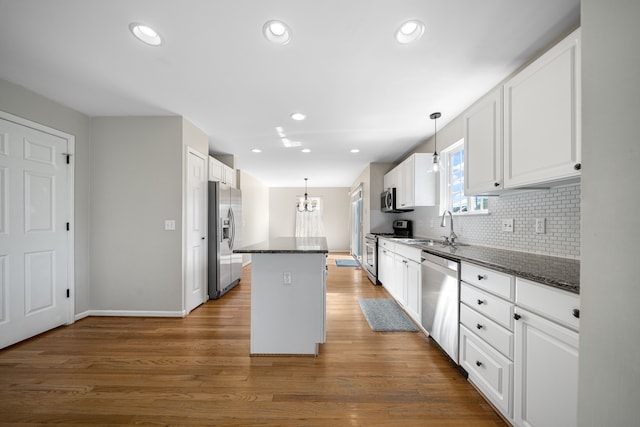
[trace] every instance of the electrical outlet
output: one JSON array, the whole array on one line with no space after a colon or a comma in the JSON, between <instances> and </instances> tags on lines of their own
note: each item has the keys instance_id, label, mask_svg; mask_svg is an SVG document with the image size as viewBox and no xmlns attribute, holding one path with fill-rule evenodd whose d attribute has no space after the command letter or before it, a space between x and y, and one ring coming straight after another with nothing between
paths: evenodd
<instances>
[{"instance_id":1,"label":"electrical outlet","mask_svg":"<svg viewBox=\"0 0 640 427\"><path fill-rule=\"evenodd\" d=\"M514 232L514 220L512 219L502 219L502 232Z\"/></svg>"},{"instance_id":2,"label":"electrical outlet","mask_svg":"<svg viewBox=\"0 0 640 427\"><path fill-rule=\"evenodd\" d=\"M545 223L545 218L536 218L535 221L535 232L538 234L545 234L546 230Z\"/></svg>"},{"instance_id":3,"label":"electrical outlet","mask_svg":"<svg viewBox=\"0 0 640 427\"><path fill-rule=\"evenodd\" d=\"M284 272L283 275L283 284L288 285L292 284L292 273L290 272Z\"/></svg>"},{"instance_id":4,"label":"electrical outlet","mask_svg":"<svg viewBox=\"0 0 640 427\"><path fill-rule=\"evenodd\" d=\"M165 227L164 229L168 231L174 231L176 228L176 221L174 220L165 220Z\"/></svg>"}]
</instances>

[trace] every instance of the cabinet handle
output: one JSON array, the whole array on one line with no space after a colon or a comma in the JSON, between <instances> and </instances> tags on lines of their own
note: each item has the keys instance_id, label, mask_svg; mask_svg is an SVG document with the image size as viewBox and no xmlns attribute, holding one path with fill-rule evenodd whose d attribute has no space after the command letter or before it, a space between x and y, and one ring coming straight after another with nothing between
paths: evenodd
<instances>
[{"instance_id":1,"label":"cabinet handle","mask_svg":"<svg viewBox=\"0 0 640 427\"><path fill-rule=\"evenodd\" d=\"M500 185L500 183L498 182L494 182L494 187L499 187Z\"/></svg>"},{"instance_id":2,"label":"cabinet handle","mask_svg":"<svg viewBox=\"0 0 640 427\"><path fill-rule=\"evenodd\" d=\"M514 313L513 317L515 320L519 320L521 317L522 316L516 313Z\"/></svg>"},{"instance_id":3,"label":"cabinet handle","mask_svg":"<svg viewBox=\"0 0 640 427\"><path fill-rule=\"evenodd\" d=\"M581 170L581 163L577 163L574 165L574 169L577 170Z\"/></svg>"},{"instance_id":4,"label":"cabinet handle","mask_svg":"<svg viewBox=\"0 0 640 427\"><path fill-rule=\"evenodd\" d=\"M487 279L486 275L477 275L477 278L479 281L485 279L485 280Z\"/></svg>"},{"instance_id":5,"label":"cabinet handle","mask_svg":"<svg viewBox=\"0 0 640 427\"><path fill-rule=\"evenodd\" d=\"M575 318L580 318L580 310L578 309L573 309L573 312L572 313Z\"/></svg>"},{"instance_id":6,"label":"cabinet handle","mask_svg":"<svg viewBox=\"0 0 640 427\"><path fill-rule=\"evenodd\" d=\"M483 327L483 325L479 324L476 325L476 326L478 330L482 329Z\"/></svg>"},{"instance_id":7,"label":"cabinet handle","mask_svg":"<svg viewBox=\"0 0 640 427\"><path fill-rule=\"evenodd\" d=\"M479 305L481 305L485 303L483 300L479 299L477 301L478 306Z\"/></svg>"},{"instance_id":8,"label":"cabinet handle","mask_svg":"<svg viewBox=\"0 0 640 427\"><path fill-rule=\"evenodd\" d=\"M482 362L478 361L475 362L476 366L480 367L481 365L482 367Z\"/></svg>"}]
</instances>

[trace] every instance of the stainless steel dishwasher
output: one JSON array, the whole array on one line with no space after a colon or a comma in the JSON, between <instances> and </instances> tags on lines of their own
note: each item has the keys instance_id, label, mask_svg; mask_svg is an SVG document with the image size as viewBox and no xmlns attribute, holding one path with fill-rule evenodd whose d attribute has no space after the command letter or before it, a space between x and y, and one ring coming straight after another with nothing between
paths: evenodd
<instances>
[{"instance_id":1,"label":"stainless steel dishwasher","mask_svg":"<svg viewBox=\"0 0 640 427\"><path fill-rule=\"evenodd\" d=\"M430 336L450 357L458 365L459 308L459 276L460 266L458 262L423 251L421 267L422 277L422 288L421 323Z\"/></svg>"}]
</instances>

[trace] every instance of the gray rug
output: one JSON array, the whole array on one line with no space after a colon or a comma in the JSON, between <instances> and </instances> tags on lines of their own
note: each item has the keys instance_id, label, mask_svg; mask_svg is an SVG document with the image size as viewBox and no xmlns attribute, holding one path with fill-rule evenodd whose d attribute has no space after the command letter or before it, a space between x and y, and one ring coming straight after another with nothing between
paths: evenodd
<instances>
[{"instance_id":1,"label":"gray rug","mask_svg":"<svg viewBox=\"0 0 640 427\"><path fill-rule=\"evenodd\" d=\"M359 303L363 313L370 327L373 331L390 332L417 332L418 328L415 325L393 299L359 299Z\"/></svg>"}]
</instances>

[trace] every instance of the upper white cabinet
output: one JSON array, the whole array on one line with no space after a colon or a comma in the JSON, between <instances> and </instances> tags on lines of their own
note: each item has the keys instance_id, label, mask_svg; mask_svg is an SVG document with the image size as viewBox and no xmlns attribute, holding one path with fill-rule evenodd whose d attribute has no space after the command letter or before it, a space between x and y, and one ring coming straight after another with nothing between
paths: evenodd
<instances>
[{"instance_id":1,"label":"upper white cabinet","mask_svg":"<svg viewBox=\"0 0 640 427\"><path fill-rule=\"evenodd\" d=\"M397 188L399 185L399 169L396 167L384 175L383 180L383 186L384 190L387 190L393 188Z\"/></svg>"},{"instance_id":2,"label":"upper white cabinet","mask_svg":"<svg viewBox=\"0 0 640 427\"><path fill-rule=\"evenodd\" d=\"M395 187L391 183L395 182L396 193L397 201L396 205L398 209L411 209L422 206L437 206L436 175L432 170L432 153L414 153L399 165L384 176L385 188Z\"/></svg>"},{"instance_id":3,"label":"upper white cabinet","mask_svg":"<svg viewBox=\"0 0 640 427\"><path fill-rule=\"evenodd\" d=\"M575 178L580 175L581 149L580 45L581 33L579 28L531 64L504 85L504 188L515 188L540 185Z\"/></svg>"},{"instance_id":4,"label":"upper white cabinet","mask_svg":"<svg viewBox=\"0 0 640 427\"><path fill-rule=\"evenodd\" d=\"M235 187L235 170L233 169L211 156L209 156L209 181L217 181Z\"/></svg>"},{"instance_id":5,"label":"upper white cabinet","mask_svg":"<svg viewBox=\"0 0 640 427\"><path fill-rule=\"evenodd\" d=\"M503 142L502 138L503 96L502 86L486 96L483 100L472 107L463 117L464 125L465 180L465 196L491 194L503 189L503 163L502 152Z\"/></svg>"}]
</instances>

